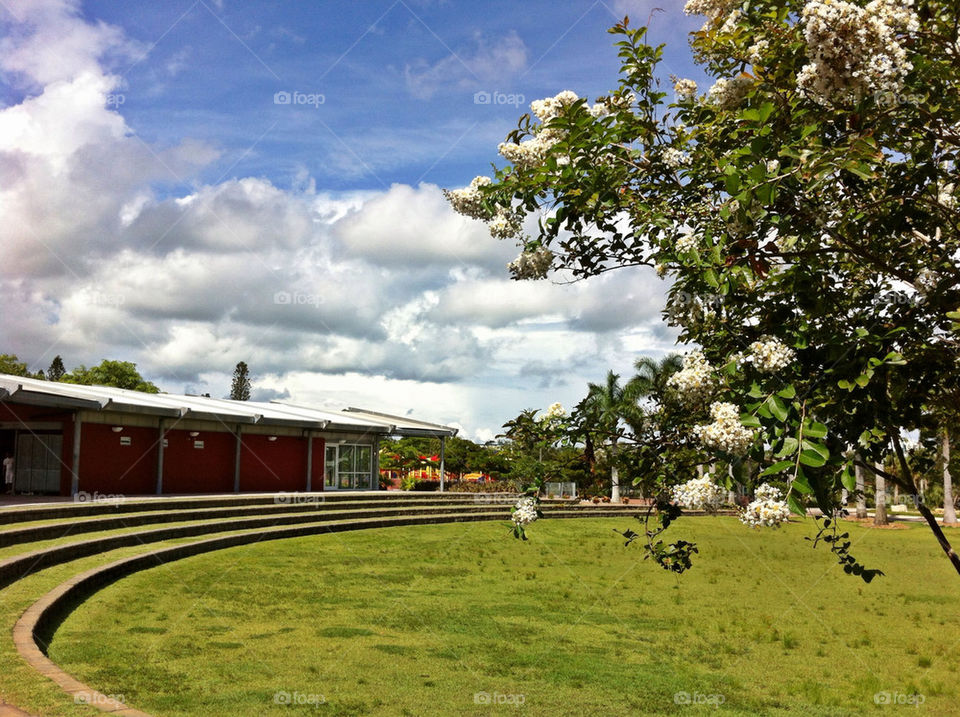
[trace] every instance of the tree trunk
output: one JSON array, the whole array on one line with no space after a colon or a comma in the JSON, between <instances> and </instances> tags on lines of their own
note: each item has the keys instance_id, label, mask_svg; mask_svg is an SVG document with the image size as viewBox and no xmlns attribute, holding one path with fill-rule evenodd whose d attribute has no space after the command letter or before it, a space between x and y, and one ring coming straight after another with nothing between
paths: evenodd
<instances>
[{"instance_id":1,"label":"tree trunk","mask_svg":"<svg viewBox=\"0 0 960 717\"><path fill-rule=\"evenodd\" d=\"M614 442L611 447L610 455L611 459L611 503L619 503L621 499L620 494L618 468L616 464L617 448L616 442Z\"/></svg>"},{"instance_id":2,"label":"tree trunk","mask_svg":"<svg viewBox=\"0 0 960 717\"><path fill-rule=\"evenodd\" d=\"M867 511L865 493L865 485L863 471L860 465L856 464L855 469L857 498L856 507L856 517L859 519L867 519Z\"/></svg>"},{"instance_id":3,"label":"tree trunk","mask_svg":"<svg viewBox=\"0 0 960 717\"><path fill-rule=\"evenodd\" d=\"M886 483L885 479L880 473L876 473L875 490L875 508L874 525L883 526L889 523L886 510ZM878 463L877 467L882 470L882 465Z\"/></svg>"},{"instance_id":4,"label":"tree trunk","mask_svg":"<svg viewBox=\"0 0 960 717\"><path fill-rule=\"evenodd\" d=\"M943 519L944 524L953 525L957 525L957 519L952 488L952 480L949 467L950 461L950 452L949 431L948 427L944 425L941 438L942 443L943 477L944 492Z\"/></svg>"}]
</instances>

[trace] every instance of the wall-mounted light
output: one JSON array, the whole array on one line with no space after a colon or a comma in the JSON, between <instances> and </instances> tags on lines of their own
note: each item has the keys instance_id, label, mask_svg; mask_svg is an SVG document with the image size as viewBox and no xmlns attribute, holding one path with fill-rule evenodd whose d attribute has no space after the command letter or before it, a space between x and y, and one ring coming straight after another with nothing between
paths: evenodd
<instances>
[{"instance_id":1,"label":"wall-mounted light","mask_svg":"<svg viewBox=\"0 0 960 717\"><path fill-rule=\"evenodd\" d=\"M111 429L114 433L119 433L123 431L124 430L123 426L112 426Z\"/></svg>"},{"instance_id":2,"label":"wall-mounted light","mask_svg":"<svg viewBox=\"0 0 960 717\"><path fill-rule=\"evenodd\" d=\"M346 443L346 439L339 439L338 442L340 444L344 444Z\"/></svg>"},{"instance_id":3,"label":"wall-mounted light","mask_svg":"<svg viewBox=\"0 0 960 717\"><path fill-rule=\"evenodd\" d=\"M273 442L274 442L277 440L277 436L271 435L273 436L268 436L268 441Z\"/></svg>"},{"instance_id":4,"label":"wall-mounted light","mask_svg":"<svg viewBox=\"0 0 960 717\"><path fill-rule=\"evenodd\" d=\"M199 431L192 431L189 433L190 437L195 438L198 436L199 436Z\"/></svg>"}]
</instances>

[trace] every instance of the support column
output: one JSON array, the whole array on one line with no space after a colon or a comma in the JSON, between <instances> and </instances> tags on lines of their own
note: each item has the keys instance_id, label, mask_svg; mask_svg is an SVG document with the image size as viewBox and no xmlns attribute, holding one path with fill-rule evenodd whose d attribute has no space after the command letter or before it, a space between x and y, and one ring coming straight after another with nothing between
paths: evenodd
<instances>
[{"instance_id":1,"label":"support column","mask_svg":"<svg viewBox=\"0 0 960 717\"><path fill-rule=\"evenodd\" d=\"M306 480L306 491L309 492L312 490L312 477L313 455L313 438L312 433L308 430L306 431L307 447L307 457Z\"/></svg>"},{"instance_id":2,"label":"support column","mask_svg":"<svg viewBox=\"0 0 960 717\"><path fill-rule=\"evenodd\" d=\"M242 437L242 425L237 423L235 437L236 435L235 460L234 483L234 493L240 493L240 477L241 459Z\"/></svg>"},{"instance_id":3,"label":"support column","mask_svg":"<svg viewBox=\"0 0 960 717\"><path fill-rule=\"evenodd\" d=\"M440 479L440 492L444 492L445 488L445 436L441 436L440 457L440 470L441 474Z\"/></svg>"},{"instance_id":4,"label":"support column","mask_svg":"<svg viewBox=\"0 0 960 717\"><path fill-rule=\"evenodd\" d=\"M163 491L163 476L164 454L165 435L164 422L164 418L159 418L159 438L157 459L156 490L156 495L162 495Z\"/></svg>"},{"instance_id":5,"label":"support column","mask_svg":"<svg viewBox=\"0 0 960 717\"><path fill-rule=\"evenodd\" d=\"M74 430L72 450L72 461L71 492L71 496L76 496L79 491L80 448L82 428L82 422L80 413L78 410L74 415Z\"/></svg>"},{"instance_id":6,"label":"support column","mask_svg":"<svg viewBox=\"0 0 960 717\"><path fill-rule=\"evenodd\" d=\"M371 461L372 465L372 475L371 490L380 490L380 463L379 459L380 445L380 436L375 436L373 441Z\"/></svg>"}]
</instances>

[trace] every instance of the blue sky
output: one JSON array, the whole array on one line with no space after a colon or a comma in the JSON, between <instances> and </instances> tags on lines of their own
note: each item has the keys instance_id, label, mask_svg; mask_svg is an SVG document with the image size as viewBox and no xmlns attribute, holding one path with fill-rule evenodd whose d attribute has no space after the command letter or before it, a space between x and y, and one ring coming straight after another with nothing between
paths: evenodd
<instances>
[{"instance_id":1,"label":"blue sky","mask_svg":"<svg viewBox=\"0 0 960 717\"><path fill-rule=\"evenodd\" d=\"M133 361L165 390L225 393L236 361L251 364L257 397L374 407L461 425L466 435L486 440L522 409L574 403L611 368L626 374L639 354L661 355L674 346L674 335L659 318L666 286L647 270L628 270L572 286L510 282L505 266L518 249L490 238L482 224L453 214L439 190L462 186L502 162L495 149L532 101L568 89L592 99L616 87L618 63L608 28L628 11L635 23L651 18L650 40L669 44L661 72L706 81L691 64L685 36L703 21L683 15L678 1L655 13L651 0L555 3L394 1L330 2L24 0L0 6L0 182L0 298L7 310L0 331L0 351L15 353L38 369L60 353L68 367L109 357Z\"/></svg>"}]
</instances>

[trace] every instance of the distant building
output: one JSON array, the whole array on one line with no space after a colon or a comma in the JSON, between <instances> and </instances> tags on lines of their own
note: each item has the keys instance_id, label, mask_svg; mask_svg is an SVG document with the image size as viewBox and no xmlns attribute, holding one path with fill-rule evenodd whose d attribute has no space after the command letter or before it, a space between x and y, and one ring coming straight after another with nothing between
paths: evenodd
<instances>
[{"instance_id":1,"label":"distant building","mask_svg":"<svg viewBox=\"0 0 960 717\"><path fill-rule=\"evenodd\" d=\"M276 402L237 401L161 393L151 394L109 387L75 385L0 374L0 454L10 451L15 457L15 491L70 496L80 492L129 495L281 491L369 490L378 488L378 441L387 436L448 437L457 434L455 428L354 408L334 411Z\"/></svg>"}]
</instances>

